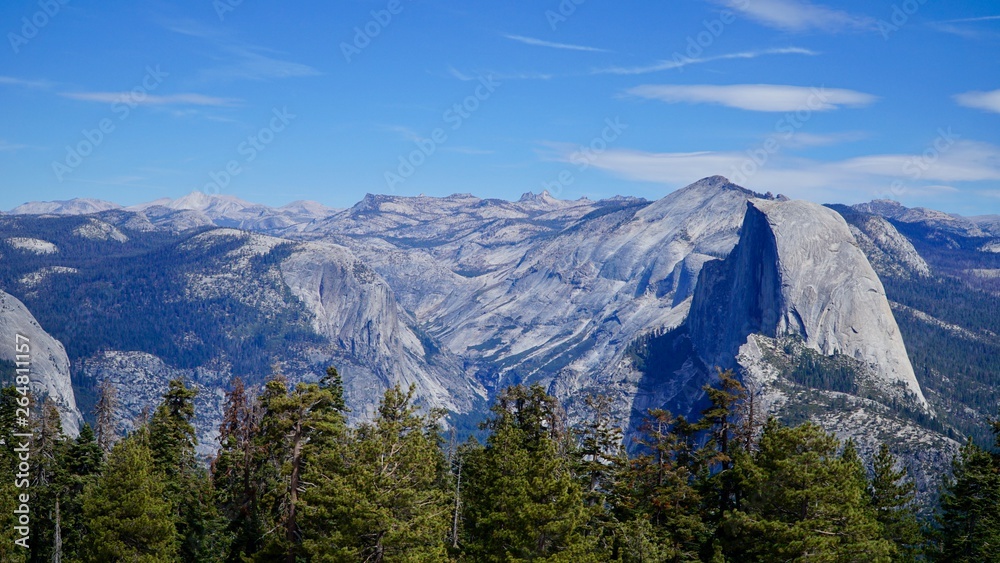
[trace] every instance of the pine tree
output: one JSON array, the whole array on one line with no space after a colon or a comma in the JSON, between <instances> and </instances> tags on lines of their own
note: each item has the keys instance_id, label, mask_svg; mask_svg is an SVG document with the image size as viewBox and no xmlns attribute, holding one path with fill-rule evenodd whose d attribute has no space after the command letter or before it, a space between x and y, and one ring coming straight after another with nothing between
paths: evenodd
<instances>
[{"instance_id":1,"label":"pine tree","mask_svg":"<svg viewBox=\"0 0 1000 563\"><path fill-rule=\"evenodd\" d=\"M287 404L289 393L287 380L279 374L265 383L264 389L258 399L260 414L259 428L252 440L253 461L258 489L259 524L262 534L246 554L258 561L278 561L286 558L295 546L287 543L284 523L288 512L289 492L287 481L287 462L291 451L287 437L290 426ZM242 557L237 550L234 555Z\"/></svg>"},{"instance_id":2,"label":"pine tree","mask_svg":"<svg viewBox=\"0 0 1000 563\"><path fill-rule=\"evenodd\" d=\"M820 561L843 562L863 560L875 562L889 562L893 546L882 538L882 530L869 503L864 483L859 477L859 463L836 455L839 445L836 438L810 422L794 428L786 428L773 419L765 427L756 454L741 458L742 472L748 476L750 493L740 509L728 513L723 525L729 533L728 556L737 560L786 561L804 558Z\"/></svg>"},{"instance_id":3,"label":"pine tree","mask_svg":"<svg viewBox=\"0 0 1000 563\"><path fill-rule=\"evenodd\" d=\"M78 560L85 538L83 534L87 526L83 516L83 494L86 487L98 479L104 463L104 453L98 445L93 430L89 424L84 424L77 438L68 446L64 457L60 462L64 469L59 482L60 494L58 498L63 559L67 561Z\"/></svg>"},{"instance_id":4,"label":"pine tree","mask_svg":"<svg viewBox=\"0 0 1000 563\"><path fill-rule=\"evenodd\" d=\"M936 560L959 563L986 562L1000 561L1000 512L996 511L1000 503L1000 477L994 457L975 444L969 439L953 462L953 474L945 482L940 501L941 512L938 518L940 542Z\"/></svg>"},{"instance_id":5,"label":"pine tree","mask_svg":"<svg viewBox=\"0 0 1000 563\"><path fill-rule=\"evenodd\" d=\"M267 521L273 524L255 558L261 561L273 561L282 558L292 563L302 552L303 526L300 511L303 505L302 494L313 484L303 479L310 463L315 459L336 460L341 449L346 429L342 382L338 372L332 366L318 384L300 384L290 391L285 379L279 375L267 383L261 399L262 416L257 440L263 482L270 488L267 498L262 499ZM332 461L331 476L335 476L337 463Z\"/></svg>"},{"instance_id":6,"label":"pine tree","mask_svg":"<svg viewBox=\"0 0 1000 563\"><path fill-rule=\"evenodd\" d=\"M208 472L198 461L195 452L197 440L193 423L195 398L198 390L188 388L179 377L170 381L162 401L154 412L149 424L149 443L156 468L164 477L167 496L175 510L177 529L180 539L179 553L184 560L195 561L211 561L216 559L224 548L220 548L222 521L216 510L214 492Z\"/></svg>"},{"instance_id":7,"label":"pine tree","mask_svg":"<svg viewBox=\"0 0 1000 563\"><path fill-rule=\"evenodd\" d=\"M394 561L447 561L446 538L451 520L451 501L446 462L441 449L437 426L438 413L421 415L413 404L414 387L405 393L397 385L385 391L374 421L359 426L349 447L336 448L337 460L332 460L324 453L314 456L306 475L316 486L305 490L307 550L315 561L368 561L375 563Z\"/></svg>"},{"instance_id":8,"label":"pine tree","mask_svg":"<svg viewBox=\"0 0 1000 563\"><path fill-rule=\"evenodd\" d=\"M712 529L717 527L726 511L739 507L742 499L739 475L733 471L734 458L750 445L741 438L740 409L747 396L744 388L732 370L718 370L718 382L715 386L707 385L703 388L710 402L695 428L695 433L703 433L707 439L704 445L694 456L694 462L689 469L696 478L695 484L702 499L702 512L705 525Z\"/></svg>"},{"instance_id":9,"label":"pine tree","mask_svg":"<svg viewBox=\"0 0 1000 563\"><path fill-rule=\"evenodd\" d=\"M465 552L472 560L488 562L513 561L602 561L606 557L583 535L586 518L582 487L572 473L572 463L563 445L566 441L562 414L556 401L539 386L514 386L503 391L492 409L493 417L483 426L491 432L484 447L470 451L465 463Z\"/></svg>"},{"instance_id":10,"label":"pine tree","mask_svg":"<svg viewBox=\"0 0 1000 563\"><path fill-rule=\"evenodd\" d=\"M231 539L227 561L239 562L259 549L260 539L264 532L264 516L260 500L261 487L265 485L262 478L262 463L256 438L260 425L261 410L250 398L242 379L234 378L231 391L227 395L223 418L220 428L220 449L212 464L212 477L221 514L228 520L228 533Z\"/></svg>"},{"instance_id":11,"label":"pine tree","mask_svg":"<svg viewBox=\"0 0 1000 563\"><path fill-rule=\"evenodd\" d=\"M606 395L589 395L583 399L586 409L582 428L577 431L580 443L577 450L578 466L575 470L581 480L584 491L584 500L588 514L584 534L596 541L600 549L607 551L613 550L615 525L608 500L609 493L614 487L615 470L616 464L622 457L627 455L622 446L622 430L615 424L612 399Z\"/></svg>"},{"instance_id":12,"label":"pine tree","mask_svg":"<svg viewBox=\"0 0 1000 563\"><path fill-rule=\"evenodd\" d=\"M62 463L67 445L62 430L59 411L48 397L44 397L38 407L36 416L32 418L31 474L32 507L36 514L32 521L32 541L30 562L52 562L54 552L61 552L61 529L56 525L55 510L62 494L61 486L65 478Z\"/></svg>"},{"instance_id":13,"label":"pine tree","mask_svg":"<svg viewBox=\"0 0 1000 563\"><path fill-rule=\"evenodd\" d=\"M869 487L869 481L866 469L856 444L853 439L849 439L844 445L840 455L840 459L851 471L854 482L854 486L860 487L867 491ZM865 498L866 502L871 498Z\"/></svg>"},{"instance_id":14,"label":"pine tree","mask_svg":"<svg viewBox=\"0 0 1000 563\"><path fill-rule=\"evenodd\" d=\"M619 542L625 561L698 561L709 531L700 512L702 498L694 486L697 456L692 451L694 427L681 417L676 418L663 409L652 409L641 427L641 434L637 441L642 451L626 463L617 478L613 499L615 514L621 523ZM641 547L642 551L637 553L632 551Z\"/></svg>"},{"instance_id":15,"label":"pine tree","mask_svg":"<svg viewBox=\"0 0 1000 563\"><path fill-rule=\"evenodd\" d=\"M142 429L135 434L117 443L109 456L105 470L96 482L88 485L83 496L83 516L88 529L87 539L81 547L81 560L91 563L135 562L140 563L162 563L180 561L177 555L177 536L172 505L167 498L162 474L157 470L148 442L148 430Z\"/></svg>"},{"instance_id":16,"label":"pine tree","mask_svg":"<svg viewBox=\"0 0 1000 563\"><path fill-rule=\"evenodd\" d=\"M614 424L611 399L606 395L588 395L584 400L587 409L583 428L579 431L581 464L580 471L584 479L584 485L588 505L594 505L603 502L602 492L608 490L612 476L612 462L621 451L622 433L620 428Z\"/></svg>"},{"instance_id":17,"label":"pine tree","mask_svg":"<svg viewBox=\"0 0 1000 563\"><path fill-rule=\"evenodd\" d=\"M896 550L894 560L906 562L917 561L921 550L922 538L920 526L914 511L915 485L907 476L905 470L896 468L898 462L889 449L888 445L882 444L878 453L873 460L873 474L869 487L871 504L878 520L882 524L885 538L894 543Z\"/></svg>"}]
</instances>

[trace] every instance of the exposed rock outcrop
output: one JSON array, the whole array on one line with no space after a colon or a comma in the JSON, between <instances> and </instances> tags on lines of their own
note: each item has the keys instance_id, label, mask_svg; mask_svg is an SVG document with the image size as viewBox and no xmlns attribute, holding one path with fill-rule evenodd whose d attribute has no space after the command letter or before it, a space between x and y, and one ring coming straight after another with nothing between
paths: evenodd
<instances>
[{"instance_id":1,"label":"exposed rock outcrop","mask_svg":"<svg viewBox=\"0 0 1000 563\"><path fill-rule=\"evenodd\" d=\"M747 206L739 243L726 260L705 263L695 290L688 322L692 339L701 357L710 365L733 366L735 357L749 335L757 333L773 337L793 334L800 336L807 346L825 355L843 354L871 366L884 385L881 390L887 394L908 397L925 409L927 404L913 371L881 282L857 244L843 218L828 208L802 201L772 201L752 200Z\"/></svg>"},{"instance_id":2,"label":"exposed rock outcrop","mask_svg":"<svg viewBox=\"0 0 1000 563\"><path fill-rule=\"evenodd\" d=\"M30 350L30 387L35 400L47 396L58 408L64 432L71 436L77 436L83 418L77 408L71 380L69 362L63 344L46 333L21 301L9 294L0 290L0 359L15 361L15 336L19 334L28 338Z\"/></svg>"}]
</instances>

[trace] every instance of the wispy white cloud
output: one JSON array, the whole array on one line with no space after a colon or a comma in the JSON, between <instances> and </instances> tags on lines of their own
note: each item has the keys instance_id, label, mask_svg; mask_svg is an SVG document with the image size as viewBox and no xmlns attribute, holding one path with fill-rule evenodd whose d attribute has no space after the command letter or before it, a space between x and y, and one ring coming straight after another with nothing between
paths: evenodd
<instances>
[{"instance_id":1,"label":"wispy white cloud","mask_svg":"<svg viewBox=\"0 0 1000 563\"><path fill-rule=\"evenodd\" d=\"M996 113L1000 113L1000 89L991 91L975 91L958 94L953 97L957 103L963 106L982 110Z\"/></svg>"},{"instance_id":2,"label":"wispy white cloud","mask_svg":"<svg viewBox=\"0 0 1000 563\"><path fill-rule=\"evenodd\" d=\"M29 147L28 145L13 143L0 139L0 152L12 152L24 149Z\"/></svg>"},{"instance_id":3,"label":"wispy white cloud","mask_svg":"<svg viewBox=\"0 0 1000 563\"><path fill-rule=\"evenodd\" d=\"M533 46L538 46L566 50L593 52L603 52L608 53L613 51L605 49L587 46L554 42L518 35L504 34L503 37L514 41Z\"/></svg>"},{"instance_id":4,"label":"wispy white cloud","mask_svg":"<svg viewBox=\"0 0 1000 563\"><path fill-rule=\"evenodd\" d=\"M874 29L875 21L871 18L852 14L803 0L711 0L716 3L737 11L764 25L786 31L803 32L814 30L828 32L852 31Z\"/></svg>"},{"instance_id":5,"label":"wispy white cloud","mask_svg":"<svg viewBox=\"0 0 1000 563\"><path fill-rule=\"evenodd\" d=\"M58 94L67 98L84 101L106 103L127 103L136 105L159 106L186 105L224 107L238 104L239 100L228 98L213 97L200 94L186 93L167 95L158 95L146 94L142 96L137 96L132 92L66 92Z\"/></svg>"},{"instance_id":6,"label":"wispy white cloud","mask_svg":"<svg viewBox=\"0 0 1000 563\"><path fill-rule=\"evenodd\" d=\"M947 20L942 21L941 23L965 23L987 21L996 20L1000 20L1000 15L989 15L991 16L986 16L963 18Z\"/></svg>"},{"instance_id":7,"label":"wispy white cloud","mask_svg":"<svg viewBox=\"0 0 1000 563\"><path fill-rule=\"evenodd\" d=\"M825 146L854 142L867 138L869 135L862 131L855 131L821 134L809 133L802 131L798 131L785 144L791 148L803 148Z\"/></svg>"},{"instance_id":8,"label":"wispy white cloud","mask_svg":"<svg viewBox=\"0 0 1000 563\"><path fill-rule=\"evenodd\" d=\"M555 77L553 75L548 73L538 72L491 72L487 74L499 81L510 80L549 80Z\"/></svg>"},{"instance_id":9,"label":"wispy white cloud","mask_svg":"<svg viewBox=\"0 0 1000 563\"><path fill-rule=\"evenodd\" d=\"M378 129L392 133L404 140L413 142L422 140L424 137L420 135L415 131L409 127L398 125L379 125Z\"/></svg>"},{"instance_id":10,"label":"wispy white cloud","mask_svg":"<svg viewBox=\"0 0 1000 563\"><path fill-rule=\"evenodd\" d=\"M476 79L476 77L462 72L454 67L449 65L448 70L449 74L455 78L461 81L471 81Z\"/></svg>"},{"instance_id":11,"label":"wispy white cloud","mask_svg":"<svg viewBox=\"0 0 1000 563\"><path fill-rule=\"evenodd\" d=\"M277 58L278 52L238 40L225 31L216 29L194 21L172 22L164 26L169 30L179 34L204 40L210 43L228 56L215 57L222 60L224 64L201 71L201 78L208 80L267 80L322 75L320 71L308 65Z\"/></svg>"},{"instance_id":12,"label":"wispy white cloud","mask_svg":"<svg viewBox=\"0 0 1000 563\"><path fill-rule=\"evenodd\" d=\"M724 54L708 57L693 58L676 53L673 58L659 61L647 65L633 66L615 66L593 69L585 74L594 75L614 74L619 75L639 75L682 68L691 65L703 64L715 61L737 59L752 59L763 56L792 54L814 56L821 53L808 49L799 47L784 47ZM497 80L548 80L556 77L556 75L540 72L490 72ZM457 69L453 66L449 66L447 70L452 77L462 81L469 81L478 80L479 76L466 73ZM558 76L581 76L578 72L569 74L561 74Z\"/></svg>"},{"instance_id":13,"label":"wispy white cloud","mask_svg":"<svg viewBox=\"0 0 1000 563\"><path fill-rule=\"evenodd\" d=\"M936 22L932 22L928 25L935 30L954 35L968 39L978 39L984 34L979 30L948 23Z\"/></svg>"},{"instance_id":14,"label":"wispy white cloud","mask_svg":"<svg viewBox=\"0 0 1000 563\"><path fill-rule=\"evenodd\" d=\"M968 39L978 39L989 36L996 37L996 32L988 30L982 26L970 25L980 23L1000 20L1000 15L987 15L989 16L969 17L930 22L928 23L929 27L939 31L959 36Z\"/></svg>"},{"instance_id":15,"label":"wispy white cloud","mask_svg":"<svg viewBox=\"0 0 1000 563\"><path fill-rule=\"evenodd\" d=\"M700 178L721 174L759 191L777 191L796 197L840 202L851 193L863 199L870 199L873 193L885 192L893 182L901 180L909 191L920 190L943 192L955 190L953 183L1000 180L1000 147L987 143L972 141L957 141L931 161L920 154L878 154L833 161L822 161L774 153L763 165L753 165L754 172L749 178L741 177L752 157L745 151L715 151L659 153L625 149L612 149L596 155L587 162L594 167L631 180L657 183L680 187ZM558 158L569 164L572 152L566 148ZM916 179L913 173L914 169L921 171Z\"/></svg>"},{"instance_id":16,"label":"wispy white cloud","mask_svg":"<svg viewBox=\"0 0 1000 563\"><path fill-rule=\"evenodd\" d=\"M448 66L448 73L453 77L461 81L474 81L481 80L487 76L498 81L513 80L549 80L555 77L553 74L537 72L496 72L492 71L473 74L469 74L461 71L452 66Z\"/></svg>"},{"instance_id":17,"label":"wispy white cloud","mask_svg":"<svg viewBox=\"0 0 1000 563\"><path fill-rule=\"evenodd\" d=\"M847 89L831 89L823 87L805 87L782 85L755 84L721 85L642 85L627 90L626 94L648 99L654 99L669 103L708 103L752 111L771 112L782 112L808 109L814 111L825 111L848 107L860 107L869 105L878 99L872 95Z\"/></svg>"},{"instance_id":18,"label":"wispy white cloud","mask_svg":"<svg viewBox=\"0 0 1000 563\"><path fill-rule=\"evenodd\" d=\"M0 85L6 85L34 89L47 89L53 87L55 83L45 80L36 80L24 79L7 76L0 76Z\"/></svg>"},{"instance_id":19,"label":"wispy white cloud","mask_svg":"<svg viewBox=\"0 0 1000 563\"><path fill-rule=\"evenodd\" d=\"M496 151L462 146L447 146L442 148L443 151L469 155L485 155L494 154Z\"/></svg>"},{"instance_id":20,"label":"wispy white cloud","mask_svg":"<svg viewBox=\"0 0 1000 563\"><path fill-rule=\"evenodd\" d=\"M707 63L720 60L739 59L750 59L770 55L795 54L814 56L820 54L808 49L796 47L786 47L724 54L708 57L695 58L683 56L678 53L671 59L659 61L648 65L626 67L618 66L592 70L592 74L608 74L631 75L644 74L682 68L686 66Z\"/></svg>"},{"instance_id":21,"label":"wispy white cloud","mask_svg":"<svg viewBox=\"0 0 1000 563\"><path fill-rule=\"evenodd\" d=\"M222 79L265 80L317 76L323 73L312 67L304 64L283 60L265 55L257 51L259 48L244 46L230 46L225 49L234 56L235 60L232 64L226 65L203 71L204 76Z\"/></svg>"}]
</instances>

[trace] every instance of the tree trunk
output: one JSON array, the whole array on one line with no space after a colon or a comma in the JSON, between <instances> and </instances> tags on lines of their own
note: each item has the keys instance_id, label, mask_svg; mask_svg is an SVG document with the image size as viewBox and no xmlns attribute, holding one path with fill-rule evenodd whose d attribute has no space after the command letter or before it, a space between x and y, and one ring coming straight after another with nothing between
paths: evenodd
<instances>
[{"instance_id":1,"label":"tree trunk","mask_svg":"<svg viewBox=\"0 0 1000 563\"><path fill-rule=\"evenodd\" d=\"M52 563L61 563L62 553L61 526L60 509L60 504L57 496L55 506L55 521L52 559Z\"/></svg>"},{"instance_id":2,"label":"tree trunk","mask_svg":"<svg viewBox=\"0 0 1000 563\"><path fill-rule=\"evenodd\" d=\"M458 533L460 509L460 495L461 487L462 465L462 459L459 455L458 459L454 509L452 527L452 547L458 549Z\"/></svg>"},{"instance_id":3,"label":"tree trunk","mask_svg":"<svg viewBox=\"0 0 1000 563\"><path fill-rule=\"evenodd\" d=\"M286 538L288 542L288 552L286 561L289 563L294 563L296 558L294 546L296 539L296 519L297 497L299 485L301 465L301 457L302 423L300 418L295 424L295 430L293 434L293 446L291 464L291 468L289 502L288 512L286 520Z\"/></svg>"}]
</instances>

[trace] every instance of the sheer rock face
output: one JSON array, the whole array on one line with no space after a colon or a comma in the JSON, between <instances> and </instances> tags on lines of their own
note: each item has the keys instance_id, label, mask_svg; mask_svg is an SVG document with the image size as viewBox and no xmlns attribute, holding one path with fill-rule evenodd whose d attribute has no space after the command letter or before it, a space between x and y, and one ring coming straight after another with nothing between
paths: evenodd
<instances>
[{"instance_id":1,"label":"sheer rock face","mask_svg":"<svg viewBox=\"0 0 1000 563\"><path fill-rule=\"evenodd\" d=\"M910 395L914 401L926 409L927 404L915 377L881 282L862 252L843 218L828 208L802 201L772 201L752 200L747 206L739 243L725 260L707 263L702 269L695 291L688 323L694 343L701 357L711 365L732 366L737 353L750 334L758 333L770 336L799 335L807 346L825 355L844 354L866 363L884 384L882 390L892 395Z\"/></svg>"},{"instance_id":2,"label":"sheer rock face","mask_svg":"<svg viewBox=\"0 0 1000 563\"><path fill-rule=\"evenodd\" d=\"M0 291L0 359L15 361L15 343L17 334L27 337L30 350L30 388L34 400L40 400L44 395L53 401L59 411L64 433L74 437L78 434L82 418L77 408L71 380L69 362L63 345L43 330L32 314L21 301L9 294Z\"/></svg>"},{"instance_id":3,"label":"sheer rock face","mask_svg":"<svg viewBox=\"0 0 1000 563\"><path fill-rule=\"evenodd\" d=\"M339 364L345 379L345 390L355 416L363 417L372 413L386 388L398 382L403 388L414 385L419 400L430 406L446 408L454 412L468 412L476 400L485 398L485 392L473 379L455 356L438 348L427 337L421 338L412 316L401 307L388 283L347 249L336 244L308 242L297 245L294 252L281 263L282 278L295 296L304 303L313 316L313 329L328 340L334 351L345 360Z\"/></svg>"}]
</instances>

